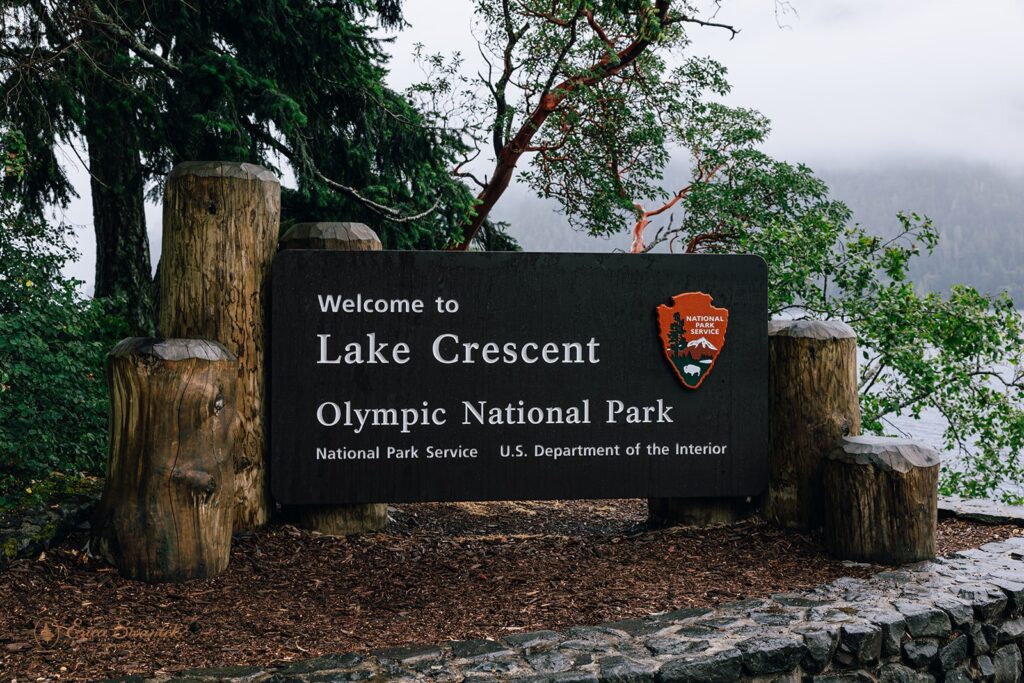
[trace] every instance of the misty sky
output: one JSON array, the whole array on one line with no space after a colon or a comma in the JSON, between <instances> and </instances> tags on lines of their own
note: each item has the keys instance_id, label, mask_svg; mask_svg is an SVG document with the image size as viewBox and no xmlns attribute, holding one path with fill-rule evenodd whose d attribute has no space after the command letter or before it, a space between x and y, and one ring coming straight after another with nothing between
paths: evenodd
<instances>
[{"instance_id":1,"label":"misty sky","mask_svg":"<svg viewBox=\"0 0 1024 683\"><path fill-rule=\"evenodd\" d=\"M968 3L939 0L792 0L795 11L776 18L774 0L723 0L717 20L738 25L742 32L730 42L727 32L710 29L693 30L689 53L712 56L727 67L733 88L730 103L757 108L773 120L773 133L765 149L786 160L806 162L818 169L870 168L879 164L937 160L992 164L1016 173L1024 172L1024 44L1019 35L1024 23L1024 0L984 0ZM413 43L423 43L429 52L461 51L471 65L476 52L470 29L473 16L470 0L405 0L404 11L410 27L396 36L392 46L391 85L400 89L422 77L411 56ZM79 227L81 259L68 273L87 282L85 291L91 291L94 246L86 174L73 154L65 155L81 197L60 215ZM151 206L147 214L154 264L159 254L160 208Z\"/></svg>"}]
</instances>

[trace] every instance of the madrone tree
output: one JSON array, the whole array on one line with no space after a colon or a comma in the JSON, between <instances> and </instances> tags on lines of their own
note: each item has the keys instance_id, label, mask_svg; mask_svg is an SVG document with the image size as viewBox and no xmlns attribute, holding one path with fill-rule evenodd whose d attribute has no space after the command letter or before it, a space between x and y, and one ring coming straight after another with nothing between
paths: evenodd
<instances>
[{"instance_id":1,"label":"madrone tree","mask_svg":"<svg viewBox=\"0 0 1024 683\"><path fill-rule=\"evenodd\" d=\"M691 6L670 3L510 0L476 6L484 71L471 77L461 74L462 61L422 54L430 81L412 90L439 124L459 131L471 152L455 172L479 187L477 211L464 230L464 237L473 234L474 222L485 218L510 181L513 170L541 196L556 200L573 227L598 236L630 230L634 253L660 247L683 253L740 253L761 255L769 264L769 307L771 315L843 319L857 331L861 351L860 386L864 428L876 432L900 433L895 418L930 413L946 420L945 445L960 461L944 471L943 490L977 496L998 494L1019 501L1024 475L1024 322L1007 295L987 295L965 285L947 294L917 291L907 277L909 263L932 252L940 236L929 220L914 215L900 216L900 230L882 235L853 223L850 211L807 166L775 160L761 150L770 123L756 111L721 104L728 89L724 68L710 60L663 55L686 45L685 26L714 24L700 19ZM482 165L475 157L489 153L492 158Z\"/></svg>"},{"instance_id":2,"label":"madrone tree","mask_svg":"<svg viewBox=\"0 0 1024 683\"><path fill-rule=\"evenodd\" d=\"M468 152L454 170L455 175L478 188L474 209L462 224L461 237L452 247L466 250L507 188L524 157L560 151L562 135L578 128L581 119L605 90L623 88L650 71L650 62L660 63L659 54L686 46L686 26L718 27L736 33L735 29L702 16L696 4L678 0L477 0L475 7L478 24L480 52L487 68L472 77L460 73L461 60L420 53L430 78L410 91L439 127L458 132ZM654 116L666 102L665 96L655 93L657 102L629 102L630 115L646 108ZM471 170L479 164L491 168L487 172Z\"/></svg>"}]
</instances>

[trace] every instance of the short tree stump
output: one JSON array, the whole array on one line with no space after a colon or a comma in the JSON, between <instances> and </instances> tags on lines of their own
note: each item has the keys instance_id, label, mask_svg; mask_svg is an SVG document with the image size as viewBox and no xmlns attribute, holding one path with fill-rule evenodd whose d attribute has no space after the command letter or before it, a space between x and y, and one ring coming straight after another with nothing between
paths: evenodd
<instances>
[{"instance_id":1,"label":"short tree stump","mask_svg":"<svg viewBox=\"0 0 1024 683\"><path fill-rule=\"evenodd\" d=\"M870 436L840 437L825 458L823 470L824 506L824 545L829 552L842 559L889 564L900 564L930 559L935 556L935 539L937 519L937 488L940 460L936 451L921 443L905 439Z\"/></svg>"}]
</instances>

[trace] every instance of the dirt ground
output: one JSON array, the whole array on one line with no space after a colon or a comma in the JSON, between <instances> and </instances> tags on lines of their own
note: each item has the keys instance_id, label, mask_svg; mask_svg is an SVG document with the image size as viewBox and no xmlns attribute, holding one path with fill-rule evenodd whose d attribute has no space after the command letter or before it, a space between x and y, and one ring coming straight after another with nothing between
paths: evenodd
<instances>
[{"instance_id":1,"label":"dirt ground","mask_svg":"<svg viewBox=\"0 0 1024 683\"><path fill-rule=\"evenodd\" d=\"M0 576L0 681L80 680L217 665L261 664L406 644L500 636L518 631L598 623L689 606L702 606L818 585L842 576L865 576L878 568L845 565L826 556L812 536L783 532L756 521L714 528L647 528L645 500L406 505L395 507L389 532L346 538L323 537L280 524L234 542L229 569L218 578L175 585L147 585L126 580L83 552L85 536L77 535L36 559L16 562ZM939 552L946 553L1022 533L1023 529L948 520L939 524Z\"/></svg>"}]
</instances>

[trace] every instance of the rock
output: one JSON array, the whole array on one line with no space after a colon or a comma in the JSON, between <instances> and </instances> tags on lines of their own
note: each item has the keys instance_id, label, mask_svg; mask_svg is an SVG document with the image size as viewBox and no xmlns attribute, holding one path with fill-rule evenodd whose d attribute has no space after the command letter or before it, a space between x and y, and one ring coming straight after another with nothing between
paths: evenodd
<instances>
[{"instance_id":1,"label":"rock","mask_svg":"<svg viewBox=\"0 0 1024 683\"><path fill-rule=\"evenodd\" d=\"M452 654L455 659L474 659L512 654L511 650L500 642L489 640L480 639L476 640L456 641L451 643Z\"/></svg>"},{"instance_id":2,"label":"rock","mask_svg":"<svg viewBox=\"0 0 1024 683\"><path fill-rule=\"evenodd\" d=\"M882 655L894 655L900 652L903 637L907 627L904 617L898 612L877 612L863 615L881 629L882 645Z\"/></svg>"},{"instance_id":3,"label":"rock","mask_svg":"<svg viewBox=\"0 0 1024 683\"><path fill-rule=\"evenodd\" d=\"M968 635L970 639L971 653L976 656L988 653L990 649L988 641L983 632L983 626L979 623L973 623L968 630Z\"/></svg>"},{"instance_id":4,"label":"rock","mask_svg":"<svg viewBox=\"0 0 1024 683\"><path fill-rule=\"evenodd\" d=\"M959 635L940 649L938 655L940 667L945 671L950 671L955 668L967 658L968 654L968 640L967 636Z\"/></svg>"},{"instance_id":5,"label":"rock","mask_svg":"<svg viewBox=\"0 0 1024 683\"><path fill-rule=\"evenodd\" d=\"M973 663L973 667L982 681L990 682L994 679L995 673L995 668L991 658L986 655L982 655L977 657L976 657Z\"/></svg>"},{"instance_id":6,"label":"rock","mask_svg":"<svg viewBox=\"0 0 1024 683\"><path fill-rule=\"evenodd\" d=\"M831 660L837 646L836 633L825 630L809 631L803 634L805 655L802 663L805 670L809 673L816 673L822 671Z\"/></svg>"},{"instance_id":7,"label":"rock","mask_svg":"<svg viewBox=\"0 0 1024 683\"><path fill-rule=\"evenodd\" d=\"M278 669L277 673L288 676L313 672L332 671L351 669L361 664L364 659L361 655L330 655L288 664Z\"/></svg>"},{"instance_id":8,"label":"rock","mask_svg":"<svg viewBox=\"0 0 1024 683\"><path fill-rule=\"evenodd\" d=\"M989 581L1001 590L1006 594L1009 601L1008 610L1013 614L1020 614L1024 609L1024 583L1003 578L997 577L993 577Z\"/></svg>"},{"instance_id":9,"label":"rock","mask_svg":"<svg viewBox=\"0 0 1024 683\"><path fill-rule=\"evenodd\" d=\"M934 604L945 612L949 617L953 627L962 630L969 628L974 621L973 609L972 605L959 599L951 597L944 597L936 600Z\"/></svg>"},{"instance_id":10,"label":"rock","mask_svg":"<svg viewBox=\"0 0 1024 683\"><path fill-rule=\"evenodd\" d=\"M229 680L233 681L242 680L257 679L265 674L264 670L255 666L229 666L210 669L190 669L179 672L177 676L184 679L200 676L205 679Z\"/></svg>"},{"instance_id":11,"label":"rock","mask_svg":"<svg viewBox=\"0 0 1024 683\"><path fill-rule=\"evenodd\" d=\"M997 636L997 642L1001 645L1020 639L1024 634L1024 616L1010 621L1005 622L999 630Z\"/></svg>"},{"instance_id":12,"label":"rock","mask_svg":"<svg viewBox=\"0 0 1024 683\"><path fill-rule=\"evenodd\" d=\"M899 603L895 606L905 618L908 631L913 638L930 637L936 637L943 638L949 635L951 631L951 624L949 616L942 610L935 607L909 603Z\"/></svg>"},{"instance_id":13,"label":"rock","mask_svg":"<svg viewBox=\"0 0 1024 683\"><path fill-rule=\"evenodd\" d=\"M977 618L983 621L993 621L1004 613L1009 601L1008 597L999 589L982 586L964 586L958 592L958 596L967 600L972 604Z\"/></svg>"},{"instance_id":14,"label":"rock","mask_svg":"<svg viewBox=\"0 0 1024 683\"><path fill-rule=\"evenodd\" d=\"M944 683L970 683L973 679L970 672L966 668L962 667L946 673L943 679Z\"/></svg>"},{"instance_id":15,"label":"rock","mask_svg":"<svg viewBox=\"0 0 1024 683\"><path fill-rule=\"evenodd\" d=\"M609 642L618 643L628 638L628 634L621 630L609 627L595 626L590 626L586 627L575 627L568 629L565 633L568 639L577 640L588 640L592 642L606 643Z\"/></svg>"},{"instance_id":16,"label":"rock","mask_svg":"<svg viewBox=\"0 0 1024 683\"><path fill-rule=\"evenodd\" d=\"M758 624L773 626L786 626L799 617L798 615L785 612L753 612L750 616L753 621Z\"/></svg>"},{"instance_id":17,"label":"rock","mask_svg":"<svg viewBox=\"0 0 1024 683\"><path fill-rule=\"evenodd\" d=\"M830 604L830 600L826 598L817 598L797 593L786 593L784 594L776 594L772 595L772 600L784 606L791 607L805 608L821 606Z\"/></svg>"},{"instance_id":18,"label":"rock","mask_svg":"<svg viewBox=\"0 0 1024 683\"><path fill-rule=\"evenodd\" d=\"M935 683L935 678L931 674L916 671L904 665L896 663L892 663L883 666L879 673L878 683Z\"/></svg>"},{"instance_id":19,"label":"rock","mask_svg":"<svg viewBox=\"0 0 1024 683\"><path fill-rule=\"evenodd\" d=\"M380 659L392 659L404 664L410 664L432 659L438 659L442 654L441 648L435 646L408 646L390 648L374 651L373 654Z\"/></svg>"},{"instance_id":20,"label":"rock","mask_svg":"<svg viewBox=\"0 0 1024 683\"><path fill-rule=\"evenodd\" d=\"M912 667L916 669L927 667L937 656L939 647L936 642L932 640L913 640L903 644L903 652L905 661Z\"/></svg>"},{"instance_id":21,"label":"rock","mask_svg":"<svg viewBox=\"0 0 1024 683\"><path fill-rule=\"evenodd\" d=\"M518 673L525 673L524 668L516 658L508 656L492 656L494 657L477 658L462 666L464 673L480 673L491 674L502 679L507 679Z\"/></svg>"},{"instance_id":22,"label":"rock","mask_svg":"<svg viewBox=\"0 0 1024 683\"><path fill-rule=\"evenodd\" d=\"M742 655L739 650L731 648L711 654L698 656L694 658L681 658L668 661L659 669L657 679L661 683L734 683L740 678L742 671Z\"/></svg>"},{"instance_id":23,"label":"rock","mask_svg":"<svg viewBox=\"0 0 1024 683\"><path fill-rule=\"evenodd\" d=\"M643 619L629 619L602 624L601 627L615 629L624 632L631 636L638 636L656 632L665 628L665 623L647 618Z\"/></svg>"},{"instance_id":24,"label":"rock","mask_svg":"<svg viewBox=\"0 0 1024 683\"><path fill-rule=\"evenodd\" d=\"M875 679L863 672L848 672L846 673L836 673L814 676L813 683L875 683Z\"/></svg>"},{"instance_id":25,"label":"rock","mask_svg":"<svg viewBox=\"0 0 1024 683\"><path fill-rule=\"evenodd\" d=\"M871 664L878 660L881 654L882 642L882 630L879 626L867 623L849 624L842 626L840 634L840 647L851 654L859 664Z\"/></svg>"},{"instance_id":26,"label":"rock","mask_svg":"<svg viewBox=\"0 0 1024 683\"><path fill-rule=\"evenodd\" d=\"M994 679L995 683L1017 683L1022 673L1022 664L1021 653L1019 649L1016 645L1006 645L996 650L993 659L993 665L995 670Z\"/></svg>"},{"instance_id":27,"label":"rock","mask_svg":"<svg viewBox=\"0 0 1024 683\"><path fill-rule=\"evenodd\" d=\"M645 642L645 646L654 656L673 655L681 655L697 653L707 650L710 645L709 640L692 640L678 637L674 635L668 635L666 636L657 636L649 639Z\"/></svg>"},{"instance_id":28,"label":"rock","mask_svg":"<svg viewBox=\"0 0 1024 683\"><path fill-rule=\"evenodd\" d=\"M513 647L521 648L528 651L534 651L546 648L549 649L554 647L562 638L560 634L550 630L536 631L506 635L501 639L507 644Z\"/></svg>"},{"instance_id":29,"label":"rock","mask_svg":"<svg viewBox=\"0 0 1024 683\"><path fill-rule=\"evenodd\" d=\"M611 656L602 658L599 662L600 681L610 683L647 683L655 680L655 673L657 669L657 664L652 662L639 662L623 656Z\"/></svg>"},{"instance_id":30,"label":"rock","mask_svg":"<svg viewBox=\"0 0 1024 683\"><path fill-rule=\"evenodd\" d=\"M1024 507L1006 505L987 500L963 499L956 496L943 496L939 498L938 509L940 516L946 517L953 516L993 524L1011 524L1024 525Z\"/></svg>"},{"instance_id":31,"label":"rock","mask_svg":"<svg viewBox=\"0 0 1024 683\"><path fill-rule=\"evenodd\" d=\"M517 677L505 680L513 681L516 683L598 683L598 678L596 673L585 671L566 671L557 673ZM479 680L482 681L487 679L471 678L466 678L467 681Z\"/></svg>"},{"instance_id":32,"label":"rock","mask_svg":"<svg viewBox=\"0 0 1024 683\"><path fill-rule=\"evenodd\" d=\"M751 675L788 672L798 665L803 655L802 643L793 638L773 637L761 636L748 639L739 643L737 647L743 656L743 667Z\"/></svg>"},{"instance_id":33,"label":"rock","mask_svg":"<svg viewBox=\"0 0 1024 683\"><path fill-rule=\"evenodd\" d=\"M561 672L569 670L573 665L573 659L561 652L557 651L542 652L535 654L527 654L525 658L530 666L539 673L548 674Z\"/></svg>"},{"instance_id":34,"label":"rock","mask_svg":"<svg viewBox=\"0 0 1024 683\"><path fill-rule=\"evenodd\" d=\"M689 620L711 614L712 610L705 608L685 608L655 615L651 618L658 621L673 623Z\"/></svg>"}]
</instances>

